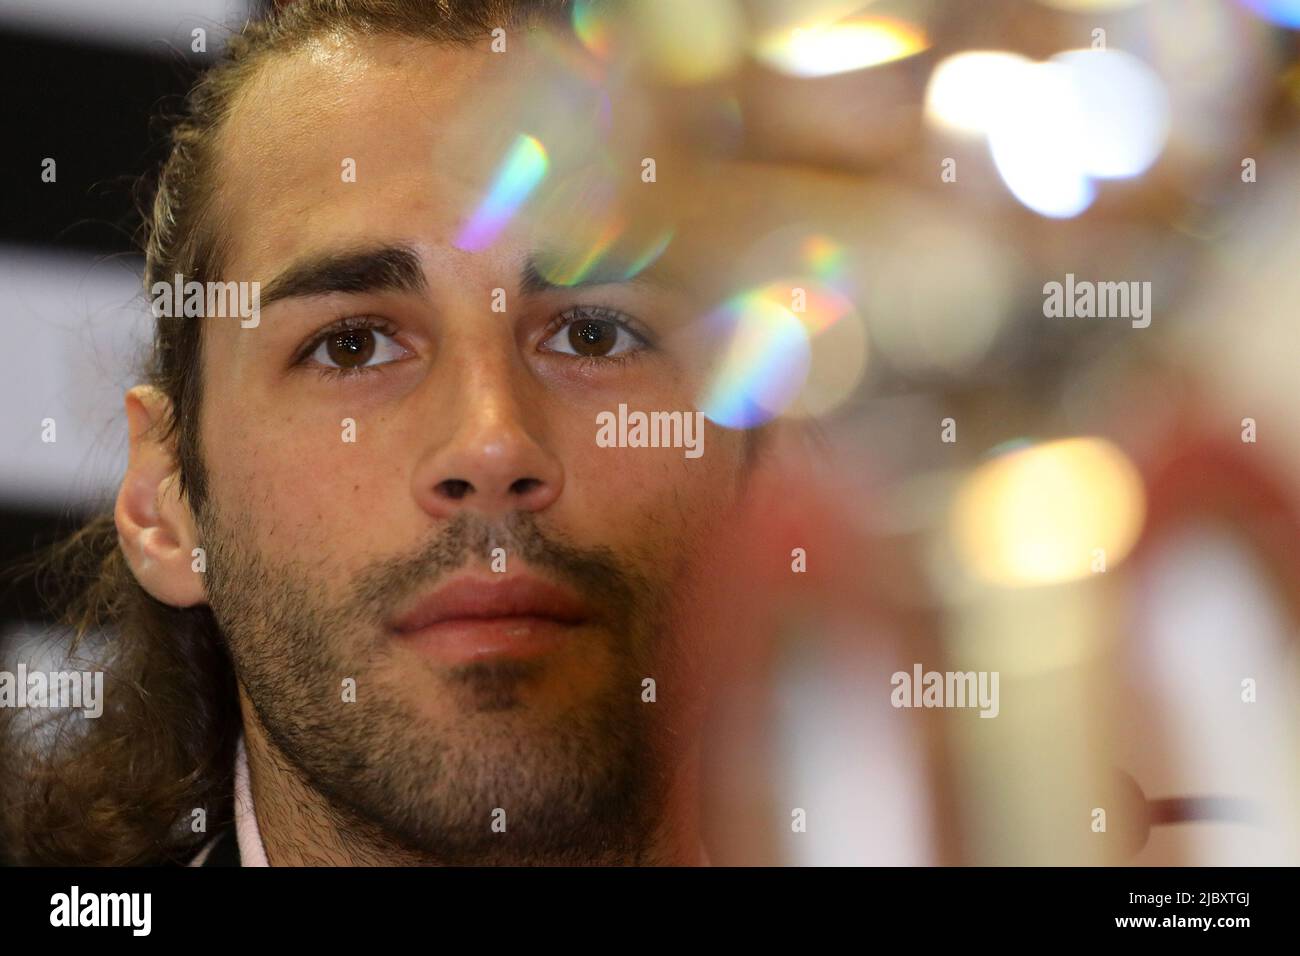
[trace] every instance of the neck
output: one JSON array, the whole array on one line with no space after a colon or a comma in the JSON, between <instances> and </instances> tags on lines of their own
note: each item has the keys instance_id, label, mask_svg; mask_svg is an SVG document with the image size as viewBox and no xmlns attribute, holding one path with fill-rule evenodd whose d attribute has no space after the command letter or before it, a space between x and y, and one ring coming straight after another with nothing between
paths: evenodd
<instances>
[{"instance_id":1,"label":"neck","mask_svg":"<svg viewBox=\"0 0 1300 956\"><path fill-rule=\"evenodd\" d=\"M246 700L242 700L245 742L256 821L270 866L412 866L444 864L435 852L415 851L396 842L381 830L325 798L278 749L266 734ZM705 859L699 830L699 755L697 747L677 762L659 820L636 859L605 856L584 861L564 860L595 865L698 865ZM535 858L513 860L508 857L491 861L503 864L547 864Z\"/></svg>"}]
</instances>

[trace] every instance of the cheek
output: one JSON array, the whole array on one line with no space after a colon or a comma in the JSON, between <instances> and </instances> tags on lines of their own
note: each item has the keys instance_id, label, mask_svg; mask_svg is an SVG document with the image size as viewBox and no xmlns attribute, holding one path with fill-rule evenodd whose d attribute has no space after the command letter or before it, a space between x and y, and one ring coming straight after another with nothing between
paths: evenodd
<instances>
[{"instance_id":1,"label":"cheek","mask_svg":"<svg viewBox=\"0 0 1300 956\"><path fill-rule=\"evenodd\" d=\"M593 428L568 446L563 512L565 527L587 541L603 543L622 553L643 555L646 560L669 568L674 554L685 554L686 546L708 535L736 504L740 474L740 446L735 433L724 433L707 425L702 456L688 460L682 448L628 448L596 446Z\"/></svg>"},{"instance_id":2,"label":"cheek","mask_svg":"<svg viewBox=\"0 0 1300 956\"><path fill-rule=\"evenodd\" d=\"M213 501L226 515L227 526L247 527L265 553L299 557L319 547L319 554L391 553L395 545L392 529L411 528L409 470L403 470L403 458L381 446L387 430L381 417L357 415L349 425L342 414L294 412L281 407L273 414L229 407L207 418L204 429L205 455ZM383 513L405 507L403 515ZM335 547L340 540L348 543L346 550Z\"/></svg>"}]
</instances>

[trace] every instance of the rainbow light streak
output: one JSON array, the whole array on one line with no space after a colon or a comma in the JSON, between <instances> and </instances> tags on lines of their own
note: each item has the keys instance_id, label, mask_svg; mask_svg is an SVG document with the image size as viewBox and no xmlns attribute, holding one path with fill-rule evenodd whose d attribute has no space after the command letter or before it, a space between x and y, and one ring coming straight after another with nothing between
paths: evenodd
<instances>
[{"instance_id":1,"label":"rainbow light streak","mask_svg":"<svg viewBox=\"0 0 1300 956\"><path fill-rule=\"evenodd\" d=\"M495 176L489 192L455 241L457 248L473 252L483 251L492 244L547 174L549 162L544 146L533 136L522 134L517 138Z\"/></svg>"},{"instance_id":2,"label":"rainbow light streak","mask_svg":"<svg viewBox=\"0 0 1300 956\"><path fill-rule=\"evenodd\" d=\"M804 311L796 314L810 337L816 337L842 319L852 311L852 306L847 300L829 287L818 288L815 284L804 285L805 306Z\"/></svg>"},{"instance_id":3,"label":"rainbow light streak","mask_svg":"<svg viewBox=\"0 0 1300 956\"><path fill-rule=\"evenodd\" d=\"M715 334L721 332L729 338L721 367L710 383L700 407L709 419L725 427L742 428L755 426L777 415L796 397L806 378L810 362L810 349L807 334L801 322L789 309L758 290L733 298L707 320Z\"/></svg>"},{"instance_id":4,"label":"rainbow light streak","mask_svg":"<svg viewBox=\"0 0 1300 956\"><path fill-rule=\"evenodd\" d=\"M1240 3L1261 17L1276 24L1293 29L1300 29L1300 0L1239 0Z\"/></svg>"},{"instance_id":5,"label":"rainbow light streak","mask_svg":"<svg viewBox=\"0 0 1300 956\"><path fill-rule=\"evenodd\" d=\"M607 224L585 253L547 263L541 267L542 274L551 283L562 286L571 286L580 282L593 272L594 268L606 254L623 231L623 224L615 218Z\"/></svg>"},{"instance_id":6,"label":"rainbow light streak","mask_svg":"<svg viewBox=\"0 0 1300 956\"><path fill-rule=\"evenodd\" d=\"M572 9L572 21L574 32L584 47L594 55L605 61L609 58L613 48L613 32L607 8L600 8L590 0L576 0Z\"/></svg>"},{"instance_id":7,"label":"rainbow light streak","mask_svg":"<svg viewBox=\"0 0 1300 956\"><path fill-rule=\"evenodd\" d=\"M551 283L561 286L572 286L589 279L598 272L611 281L627 281L638 275L657 260L668 247L674 232L669 229L658 235L635 256L626 267L618 268L617 264L630 250L626 248L631 243L625 238L622 223L616 220L606 226L587 251L539 263L539 272Z\"/></svg>"},{"instance_id":8,"label":"rainbow light streak","mask_svg":"<svg viewBox=\"0 0 1300 956\"><path fill-rule=\"evenodd\" d=\"M732 298L706 319L709 337L726 340L723 360L708 386L700 408L710 420L727 427L742 428L758 425L785 412L803 391L813 362L814 338L837 323L852 311L851 303L833 290L800 280L770 283ZM793 312L793 289L802 287L806 299L803 312ZM840 250L835 244L825 239L827 250Z\"/></svg>"},{"instance_id":9,"label":"rainbow light streak","mask_svg":"<svg viewBox=\"0 0 1300 956\"><path fill-rule=\"evenodd\" d=\"M667 229L653 242L647 246L645 252L631 263L623 275L624 280L634 278L656 261L668 247L673 236L673 229Z\"/></svg>"},{"instance_id":10,"label":"rainbow light streak","mask_svg":"<svg viewBox=\"0 0 1300 956\"><path fill-rule=\"evenodd\" d=\"M842 275L844 263L844 250L836 243L827 237L819 235L811 235L805 239L802 249L802 259L805 266L811 273L824 282L832 283Z\"/></svg>"}]
</instances>

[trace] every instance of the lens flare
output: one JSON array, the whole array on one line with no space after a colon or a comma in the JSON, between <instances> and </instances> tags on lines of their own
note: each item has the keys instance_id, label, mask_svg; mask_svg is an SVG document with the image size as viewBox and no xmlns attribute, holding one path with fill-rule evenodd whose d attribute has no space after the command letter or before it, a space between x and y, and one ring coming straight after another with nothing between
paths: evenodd
<instances>
[{"instance_id":1,"label":"lens flare","mask_svg":"<svg viewBox=\"0 0 1300 956\"><path fill-rule=\"evenodd\" d=\"M949 529L957 553L966 569L976 578L997 586L1016 587L1056 584L1081 579L1115 566L1127 556L1137 539L1145 517L1145 495L1141 477L1127 456L1114 444L1099 438L1070 438L1008 452L981 465L964 481L954 501Z\"/></svg>"},{"instance_id":2,"label":"lens flare","mask_svg":"<svg viewBox=\"0 0 1300 956\"><path fill-rule=\"evenodd\" d=\"M928 48L929 40L921 28L905 21L883 17L862 17L826 24L807 25L773 32L760 40L755 50L758 59L782 73L804 77L818 77L850 72L889 63L912 56Z\"/></svg>"},{"instance_id":3,"label":"lens flare","mask_svg":"<svg viewBox=\"0 0 1300 956\"><path fill-rule=\"evenodd\" d=\"M742 63L744 54L745 20L738 0L643 0L626 6L628 17L625 27L629 42L635 42L638 55L653 71L659 79L673 85L693 85L721 79L733 73Z\"/></svg>"},{"instance_id":4,"label":"lens flare","mask_svg":"<svg viewBox=\"0 0 1300 956\"><path fill-rule=\"evenodd\" d=\"M455 240L455 245L462 250L477 252L487 248L493 243L546 175L549 163L545 147L533 136L522 134L517 138L495 175L487 195Z\"/></svg>"},{"instance_id":5,"label":"lens flare","mask_svg":"<svg viewBox=\"0 0 1300 956\"><path fill-rule=\"evenodd\" d=\"M1085 172L1093 177L1103 179L1135 177L1146 171L1162 151L1170 126L1170 108L1168 96L1159 77L1152 68L1138 58L1118 50L1079 49L1057 54L1051 61L1067 66L1071 72L1076 114L1072 119L1075 143Z\"/></svg>"},{"instance_id":6,"label":"lens flare","mask_svg":"<svg viewBox=\"0 0 1300 956\"><path fill-rule=\"evenodd\" d=\"M630 242L620 245L630 250L639 249L639 253L634 256L622 273L622 279L631 279L639 274L655 262L664 252L668 248L673 236L673 229L665 228L647 240L634 244Z\"/></svg>"},{"instance_id":7,"label":"lens flare","mask_svg":"<svg viewBox=\"0 0 1300 956\"><path fill-rule=\"evenodd\" d=\"M609 12L609 5L587 0L576 0L572 9L572 22L574 33L587 50L602 60L609 60L614 48L614 31Z\"/></svg>"},{"instance_id":8,"label":"lens flare","mask_svg":"<svg viewBox=\"0 0 1300 956\"><path fill-rule=\"evenodd\" d=\"M809 337L810 363L808 374L794 401L783 410L786 416L799 418L824 416L840 406L852 395L861 381L867 362L867 335L865 323L849 299L830 288L811 285L806 290L806 309L799 316Z\"/></svg>"},{"instance_id":9,"label":"lens flare","mask_svg":"<svg viewBox=\"0 0 1300 956\"><path fill-rule=\"evenodd\" d=\"M930 206L914 199L903 206L884 206L875 214L881 230L873 242L858 253L869 277L870 296L864 300L863 309L875 350L901 375L943 379L968 375L990 352L1015 311L1023 280L1018 251L987 229L979 220L940 206ZM935 281L933 263L943 262L943 281Z\"/></svg>"},{"instance_id":10,"label":"lens flare","mask_svg":"<svg viewBox=\"0 0 1300 956\"><path fill-rule=\"evenodd\" d=\"M811 235L804 240L801 252L804 266L813 275L823 282L832 283L842 277L845 263L845 254L842 246L826 236L818 235Z\"/></svg>"},{"instance_id":11,"label":"lens flare","mask_svg":"<svg viewBox=\"0 0 1300 956\"><path fill-rule=\"evenodd\" d=\"M799 279L769 283L735 297L704 319L704 335L719 360L711 371L700 407L713 422L730 427L753 427L781 415L804 417L826 414L845 400L861 379L867 355L865 328L851 302L836 290L812 280Z\"/></svg>"},{"instance_id":12,"label":"lens flare","mask_svg":"<svg viewBox=\"0 0 1300 956\"><path fill-rule=\"evenodd\" d=\"M791 311L788 294L784 302L765 290L755 290L732 299L705 319L705 335L725 340L719 367L713 375L699 407L710 420L727 427L738 428L752 427L773 418L794 399L806 378L810 360L808 334L797 316Z\"/></svg>"},{"instance_id":13,"label":"lens flare","mask_svg":"<svg viewBox=\"0 0 1300 956\"><path fill-rule=\"evenodd\" d=\"M1165 145L1170 125L1170 98L1158 74L1142 60L1121 51L1084 49L1062 52L1047 62L1010 67L1000 80L1001 96L995 101L980 97L977 102L965 100L968 84L959 84L960 74L943 79L943 63L931 84L930 117L976 130L987 129L989 148L1000 176L1012 194L1026 206L1044 216L1064 219L1082 213L1096 196L1095 180L1140 176L1155 162Z\"/></svg>"},{"instance_id":14,"label":"lens flare","mask_svg":"<svg viewBox=\"0 0 1300 956\"><path fill-rule=\"evenodd\" d=\"M657 260L671 242L672 230L666 230L651 237L636 238L621 220L615 219L604 223L584 246L569 242L559 247L553 246L537 255L535 263L539 275L552 284L565 287L598 280L616 282L634 278Z\"/></svg>"},{"instance_id":15,"label":"lens flare","mask_svg":"<svg viewBox=\"0 0 1300 956\"><path fill-rule=\"evenodd\" d=\"M622 231L622 224L615 219L604 224L586 247L571 246L561 252L540 256L536 265L543 278L556 285L569 286L575 285L592 275L596 266L605 256Z\"/></svg>"},{"instance_id":16,"label":"lens flare","mask_svg":"<svg viewBox=\"0 0 1300 956\"><path fill-rule=\"evenodd\" d=\"M1300 29L1300 0L1239 0L1240 3L1262 18L1279 25L1293 29Z\"/></svg>"},{"instance_id":17,"label":"lens flare","mask_svg":"<svg viewBox=\"0 0 1300 956\"><path fill-rule=\"evenodd\" d=\"M1059 63L1037 63L1025 68L1024 83L1014 104L998 114L989 133L989 146L996 167L1006 186L1022 204L1045 217L1066 218L1077 216L1090 206L1097 192L1075 147L1076 94L1070 69Z\"/></svg>"},{"instance_id":18,"label":"lens flare","mask_svg":"<svg viewBox=\"0 0 1300 956\"><path fill-rule=\"evenodd\" d=\"M968 51L945 58L935 69L926 89L926 118L936 126L966 135L985 135L994 126L999 114L1015 102L1017 85L1024 79L1024 70L1032 61L1020 55L996 51Z\"/></svg>"},{"instance_id":19,"label":"lens flare","mask_svg":"<svg viewBox=\"0 0 1300 956\"><path fill-rule=\"evenodd\" d=\"M539 275L554 285L569 286L597 281L625 281L636 276L655 262L670 244L674 230L663 209L635 199L617 185L618 172L607 159L590 164L564 177L552 178L530 207L529 218L533 223L534 264Z\"/></svg>"}]
</instances>

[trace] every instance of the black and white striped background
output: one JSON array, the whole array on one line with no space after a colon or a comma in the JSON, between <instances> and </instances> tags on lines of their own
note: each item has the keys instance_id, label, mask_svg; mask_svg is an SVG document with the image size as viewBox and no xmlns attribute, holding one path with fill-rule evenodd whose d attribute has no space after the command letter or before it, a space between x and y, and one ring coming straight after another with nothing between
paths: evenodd
<instances>
[{"instance_id":1,"label":"black and white striped background","mask_svg":"<svg viewBox=\"0 0 1300 956\"><path fill-rule=\"evenodd\" d=\"M0 168L0 311L4 360L0 378L0 562L0 640L18 638L45 618L29 580L14 582L12 567L107 502L124 463L126 435L120 402L148 336L148 314L140 283L141 260L136 243L136 199L163 157L166 113L175 111L195 74L258 6L258 0L5 0L0 5L0 92L5 103ZM42 441L43 421L54 420L56 441ZM55 182L41 179L46 158L55 160ZM196 51L195 30L202 30L204 51Z\"/></svg>"}]
</instances>

